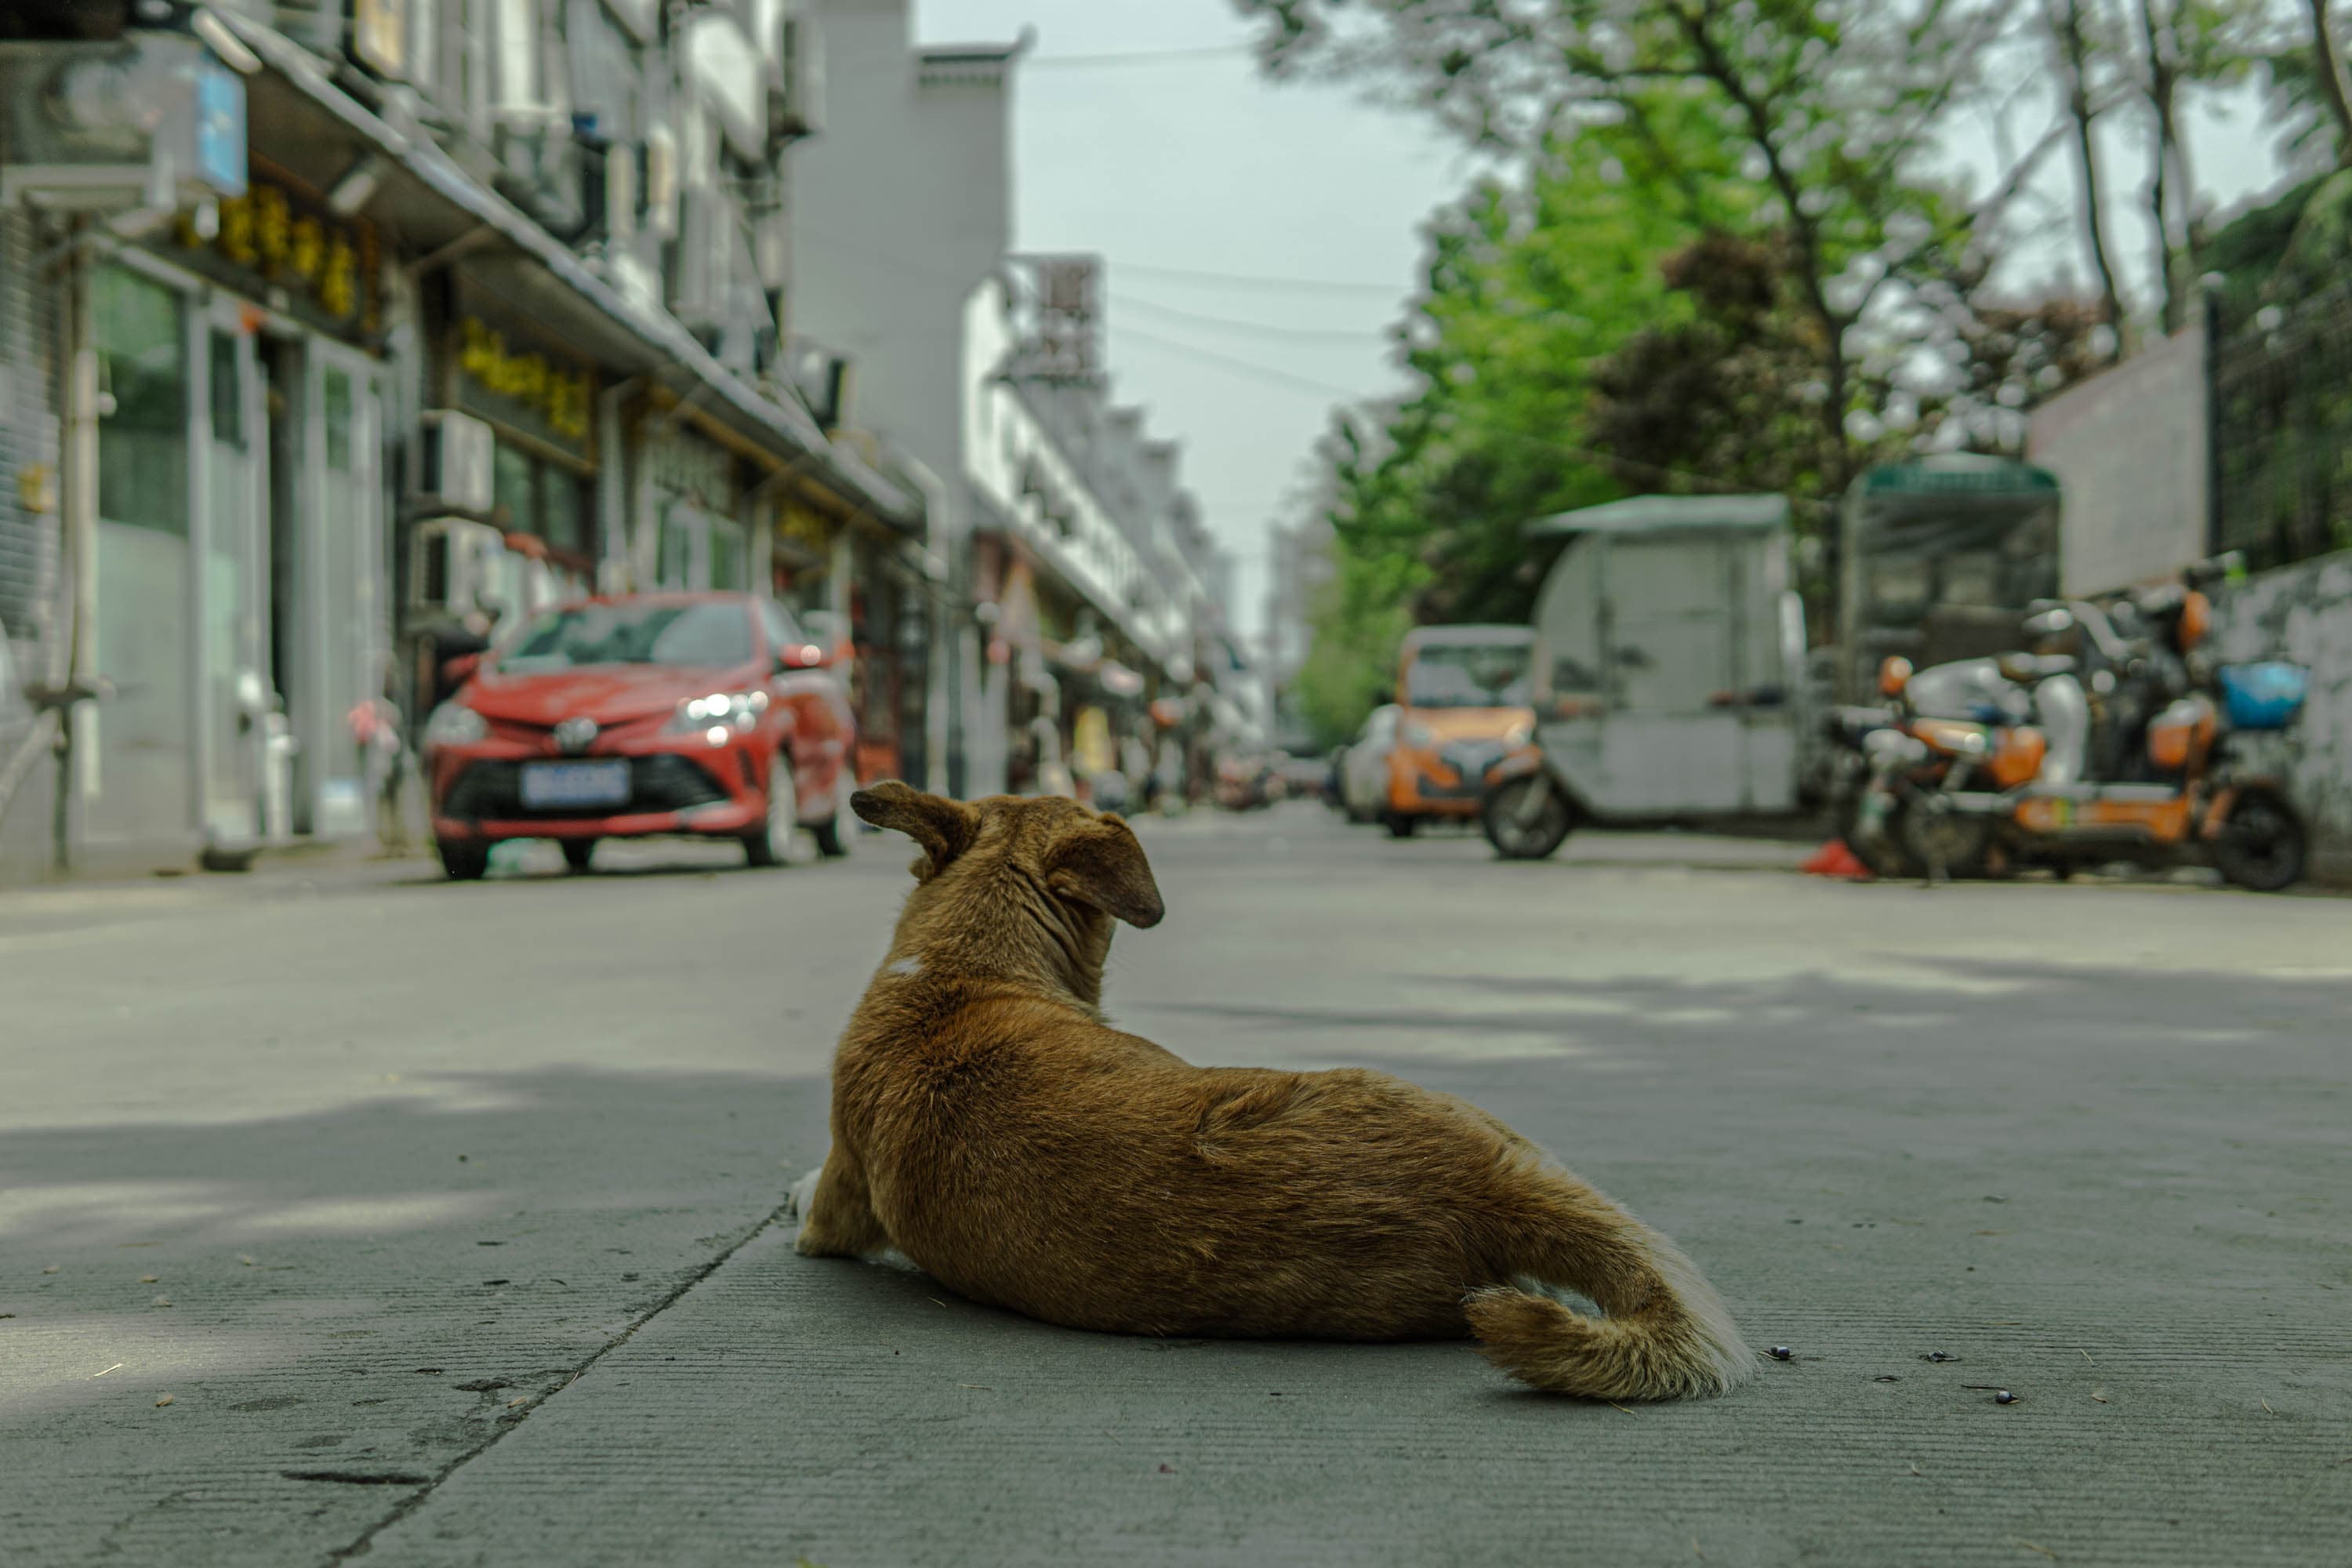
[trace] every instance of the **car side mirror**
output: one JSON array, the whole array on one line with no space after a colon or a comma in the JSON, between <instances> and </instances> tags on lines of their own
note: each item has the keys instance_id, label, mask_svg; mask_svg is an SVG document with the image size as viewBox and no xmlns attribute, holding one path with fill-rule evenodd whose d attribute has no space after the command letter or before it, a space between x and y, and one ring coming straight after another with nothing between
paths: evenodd
<instances>
[{"instance_id":1,"label":"car side mirror","mask_svg":"<svg viewBox=\"0 0 2352 1568\"><path fill-rule=\"evenodd\" d=\"M816 643L802 643L786 646L778 651L776 663L779 673L825 668L831 661L824 648Z\"/></svg>"},{"instance_id":2,"label":"car side mirror","mask_svg":"<svg viewBox=\"0 0 2352 1568\"><path fill-rule=\"evenodd\" d=\"M463 685L478 672L481 662L480 654L467 654L447 659L441 668L443 678L452 687Z\"/></svg>"}]
</instances>

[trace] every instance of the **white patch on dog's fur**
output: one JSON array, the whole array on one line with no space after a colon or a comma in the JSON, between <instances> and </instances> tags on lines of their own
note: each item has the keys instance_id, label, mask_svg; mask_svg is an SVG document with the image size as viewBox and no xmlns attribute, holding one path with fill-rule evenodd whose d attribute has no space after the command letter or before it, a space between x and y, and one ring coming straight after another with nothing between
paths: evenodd
<instances>
[{"instance_id":1,"label":"white patch on dog's fur","mask_svg":"<svg viewBox=\"0 0 2352 1568\"><path fill-rule=\"evenodd\" d=\"M898 961L887 966L886 973L895 975L910 977L922 973L922 966L919 959L910 956Z\"/></svg>"},{"instance_id":2,"label":"white patch on dog's fur","mask_svg":"<svg viewBox=\"0 0 2352 1568\"><path fill-rule=\"evenodd\" d=\"M793 1215L799 1221L800 1228L804 1231L823 1170L821 1166L810 1171L793 1183L789 1190L789 1201ZM920 1272L919 1267L895 1247L887 1247L864 1257L863 1261L909 1272Z\"/></svg>"},{"instance_id":3,"label":"white patch on dog's fur","mask_svg":"<svg viewBox=\"0 0 2352 1568\"><path fill-rule=\"evenodd\" d=\"M790 1189L790 1202L793 1215L805 1225L816 1188L823 1171L822 1166L812 1170L794 1182Z\"/></svg>"}]
</instances>

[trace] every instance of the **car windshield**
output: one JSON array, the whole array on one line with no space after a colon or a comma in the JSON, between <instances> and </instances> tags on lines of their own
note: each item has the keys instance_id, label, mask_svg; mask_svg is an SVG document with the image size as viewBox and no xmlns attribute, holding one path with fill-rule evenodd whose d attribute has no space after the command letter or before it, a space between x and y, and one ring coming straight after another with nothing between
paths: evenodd
<instances>
[{"instance_id":1,"label":"car windshield","mask_svg":"<svg viewBox=\"0 0 2352 1568\"><path fill-rule=\"evenodd\" d=\"M506 673L527 674L600 666L646 665L688 668L720 668L744 664L753 657L751 621L741 604L722 602L699 604L635 604L584 605L550 612L533 620L500 655L498 665Z\"/></svg>"},{"instance_id":2,"label":"car windshield","mask_svg":"<svg viewBox=\"0 0 2352 1568\"><path fill-rule=\"evenodd\" d=\"M1407 704L1419 708L1502 708L1525 706L1529 702L1528 647L1505 645L1433 645L1423 647L1414 656L1407 678Z\"/></svg>"}]
</instances>

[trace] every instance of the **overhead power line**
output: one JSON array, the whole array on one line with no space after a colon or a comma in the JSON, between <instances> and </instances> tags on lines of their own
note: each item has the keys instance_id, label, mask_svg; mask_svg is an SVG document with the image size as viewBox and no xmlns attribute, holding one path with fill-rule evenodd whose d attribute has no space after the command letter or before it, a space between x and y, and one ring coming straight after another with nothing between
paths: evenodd
<instances>
[{"instance_id":1,"label":"overhead power line","mask_svg":"<svg viewBox=\"0 0 2352 1568\"><path fill-rule=\"evenodd\" d=\"M1111 294L1112 310L1134 309L1174 321L1210 328L1274 337L1307 340L1343 342L1360 345L1377 338L1385 329L1381 327L1343 329L1303 327L1234 318L1187 310L1119 292L1114 285Z\"/></svg>"},{"instance_id":2,"label":"overhead power line","mask_svg":"<svg viewBox=\"0 0 2352 1568\"><path fill-rule=\"evenodd\" d=\"M1359 391L1304 376L1139 328L1129 326L1118 329L1118 332L1269 384L1281 384L1321 397L1338 397L1352 403L1360 400L1363 395Z\"/></svg>"},{"instance_id":3,"label":"overhead power line","mask_svg":"<svg viewBox=\"0 0 2352 1568\"><path fill-rule=\"evenodd\" d=\"M1701 491L1743 493L1748 488L1711 476L1650 464L1520 431L1480 424L1475 433L1558 457L1643 474L1657 481L1678 481ZM1361 391L1319 381L1129 326L1118 329L1121 333L1265 383L1361 405L1368 395Z\"/></svg>"},{"instance_id":4,"label":"overhead power line","mask_svg":"<svg viewBox=\"0 0 2352 1568\"><path fill-rule=\"evenodd\" d=\"M1108 264L1115 273L1125 273L1212 284L1315 292L1360 292L1380 294L1395 300L1408 291L1399 285L1350 280L1321 279L1161 266L1116 259Z\"/></svg>"},{"instance_id":5,"label":"overhead power line","mask_svg":"<svg viewBox=\"0 0 2352 1568\"><path fill-rule=\"evenodd\" d=\"M1248 56L1254 52L1249 45L1222 45L1078 54L1027 56L1018 65L1022 71L1041 68L1087 68L1145 66L1182 61Z\"/></svg>"}]
</instances>

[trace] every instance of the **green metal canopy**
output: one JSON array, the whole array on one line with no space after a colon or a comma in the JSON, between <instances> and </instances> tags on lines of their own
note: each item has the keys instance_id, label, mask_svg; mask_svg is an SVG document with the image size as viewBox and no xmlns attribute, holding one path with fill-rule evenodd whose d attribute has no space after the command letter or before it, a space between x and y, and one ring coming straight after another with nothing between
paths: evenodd
<instances>
[{"instance_id":1,"label":"green metal canopy","mask_svg":"<svg viewBox=\"0 0 2352 1568\"><path fill-rule=\"evenodd\" d=\"M1539 519L1524 525L1528 537L1543 538L1590 532L1638 532L1688 529L1769 529L1786 526L1790 510L1786 497L1774 494L1708 495L1650 495L1634 497Z\"/></svg>"},{"instance_id":2,"label":"green metal canopy","mask_svg":"<svg viewBox=\"0 0 2352 1568\"><path fill-rule=\"evenodd\" d=\"M2055 476L2042 468L2008 458L1977 454L1948 454L1869 468L1855 484L1855 493L1870 497L2054 493L2061 488Z\"/></svg>"}]
</instances>

